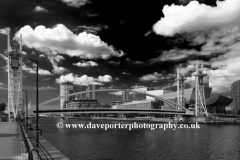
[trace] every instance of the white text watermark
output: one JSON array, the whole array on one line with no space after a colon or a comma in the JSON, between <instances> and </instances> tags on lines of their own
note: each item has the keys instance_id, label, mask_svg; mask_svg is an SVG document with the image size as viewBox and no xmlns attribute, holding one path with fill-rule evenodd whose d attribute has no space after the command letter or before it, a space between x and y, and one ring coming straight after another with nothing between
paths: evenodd
<instances>
[{"instance_id":1,"label":"white text watermark","mask_svg":"<svg viewBox=\"0 0 240 160\"><path fill-rule=\"evenodd\" d=\"M71 124L67 123L65 124L62 122L58 122L56 125L56 127L60 129L64 128L71 129L102 129L106 130L111 129L126 129L130 130L135 129L148 129L152 130L161 129L165 130L170 129L174 130L179 129L200 129L200 124L197 123L199 122L188 124L175 124L170 122L166 123L161 123L157 124L153 123L154 124L148 123L138 123L134 122L133 124L117 123L115 124L97 124L89 122L88 124Z\"/></svg>"}]
</instances>

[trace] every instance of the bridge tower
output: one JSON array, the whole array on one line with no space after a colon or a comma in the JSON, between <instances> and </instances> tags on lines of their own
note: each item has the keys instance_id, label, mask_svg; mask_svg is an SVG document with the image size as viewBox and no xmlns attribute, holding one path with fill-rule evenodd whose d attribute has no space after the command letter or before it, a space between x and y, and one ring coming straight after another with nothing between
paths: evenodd
<instances>
[{"instance_id":1,"label":"bridge tower","mask_svg":"<svg viewBox=\"0 0 240 160\"><path fill-rule=\"evenodd\" d=\"M184 93L185 87L184 80L185 82L184 75L184 74L180 72L179 68L177 68L177 104L182 107L185 107L185 100Z\"/></svg>"},{"instance_id":2,"label":"bridge tower","mask_svg":"<svg viewBox=\"0 0 240 160\"><path fill-rule=\"evenodd\" d=\"M24 111L23 108L22 89L22 37L20 34L20 48L19 50L11 48L10 43L10 29L7 29L7 50L4 51L5 56L9 57L8 58L8 104L8 117L10 118L15 117L13 118L17 118L18 114L20 114Z\"/></svg>"},{"instance_id":3,"label":"bridge tower","mask_svg":"<svg viewBox=\"0 0 240 160\"><path fill-rule=\"evenodd\" d=\"M195 115L196 117L201 116L208 116L206 105L205 98L204 87L206 83L208 86L208 75L203 73L205 72L204 71L203 64L201 64L201 68L199 68L199 64L197 61L196 67L195 84Z\"/></svg>"}]
</instances>

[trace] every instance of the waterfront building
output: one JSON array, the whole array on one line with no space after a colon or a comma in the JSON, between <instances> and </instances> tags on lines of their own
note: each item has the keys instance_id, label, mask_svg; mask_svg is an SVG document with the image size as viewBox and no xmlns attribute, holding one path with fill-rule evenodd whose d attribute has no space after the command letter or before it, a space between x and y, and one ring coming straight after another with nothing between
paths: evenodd
<instances>
[{"instance_id":1,"label":"waterfront building","mask_svg":"<svg viewBox=\"0 0 240 160\"><path fill-rule=\"evenodd\" d=\"M123 104L123 101L113 101L112 104L114 106L118 105Z\"/></svg>"},{"instance_id":2,"label":"waterfront building","mask_svg":"<svg viewBox=\"0 0 240 160\"><path fill-rule=\"evenodd\" d=\"M77 100L77 99L75 100L70 100L65 102L66 108L67 109L73 109L88 108L95 108L99 107L99 103L97 99L83 99Z\"/></svg>"},{"instance_id":3,"label":"waterfront building","mask_svg":"<svg viewBox=\"0 0 240 160\"><path fill-rule=\"evenodd\" d=\"M60 86L60 96L64 96L69 94L72 93L73 93L73 84L69 82L63 82L65 83L61 83ZM64 97L66 98L61 98L60 101L60 107L59 107L61 110L65 108L65 102L69 100L69 99L73 99L73 97Z\"/></svg>"},{"instance_id":4,"label":"waterfront building","mask_svg":"<svg viewBox=\"0 0 240 160\"><path fill-rule=\"evenodd\" d=\"M129 92L124 92L126 91L122 92L122 101L124 102L125 101L129 101Z\"/></svg>"},{"instance_id":5,"label":"waterfront building","mask_svg":"<svg viewBox=\"0 0 240 160\"><path fill-rule=\"evenodd\" d=\"M212 89L211 87L205 86L204 89L204 95L206 103L207 111L210 113L226 113L226 111L225 107L229 105L232 101L232 99L222 95L215 96L211 97L211 93ZM195 87L193 87L184 90L184 95L186 104L185 107L191 110L194 110L195 108ZM159 97L170 100L174 102L176 102L177 94L177 92L173 92L165 94L164 94Z\"/></svg>"},{"instance_id":6,"label":"waterfront building","mask_svg":"<svg viewBox=\"0 0 240 160\"><path fill-rule=\"evenodd\" d=\"M231 86L231 97L233 100L232 104L231 105L232 108L234 112L237 112L240 108L240 80L233 82Z\"/></svg>"},{"instance_id":7,"label":"waterfront building","mask_svg":"<svg viewBox=\"0 0 240 160\"><path fill-rule=\"evenodd\" d=\"M139 101L135 101L122 103L117 104L116 102L115 106L114 104L112 108L117 109L132 109L143 110L158 109L162 109L160 108L164 105L163 104L161 101L155 100L157 101L153 100L143 100Z\"/></svg>"},{"instance_id":8,"label":"waterfront building","mask_svg":"<svg viewBox=\"0 0 240 160\"><path fill-rule=\"evenodd\" d=\"M115 108L128 109L166 109L166 110L170 109L174 109L173 107L151 97L152 98L147 98L146 100L126 102L116 101L118 102L113 102L113 107ZM207 111L210 113L226 113L226 111L225 107L229 105L232 101L232 99L221 95L211 97L211 93L212 89L207 84L204 88L204 96L205 98ZM191 110L195 110L195 87L184 89L185 107ZM148 91L147 89L146 92L148 93L171 101L177 103L177 92L168 91L160 90L153 90L155 89Z\"/></svg>"},{"instance_id":9,"label":"waterfront building","mask_svg":"<svg viewBox=\"0 0 240 160\"><path fill-rule=\"evenodd\" d=\"M227 106L232 103L233 99L220 95L218 95L216 96L211 97L207 99L206 98L206 102L208 113L226 113L226 106Z\"/></svg>"},{"instance_id":10,"label":"waterfront building","mask_svg":"<svg viewBox=\"0 0 240 160\"><path fill-rule=\"evenodd\" d=\"M89 92L91 93L87 93L86 96L88 99L95 99L96 97L96 93L94 92ZM97 89L95 87L97 86L93 85L88 85L86 89L86 91L89 91Z\"/></svg>"}]
</instances>

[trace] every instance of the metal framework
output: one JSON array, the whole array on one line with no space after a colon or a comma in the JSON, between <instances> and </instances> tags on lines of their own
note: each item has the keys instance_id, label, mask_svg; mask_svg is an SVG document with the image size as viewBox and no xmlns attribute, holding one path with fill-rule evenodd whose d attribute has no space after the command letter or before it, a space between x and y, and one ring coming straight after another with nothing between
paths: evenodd
<instances>
[{"instance_id":1,"label":"metal framework","mask_svg":"<svg viewBox=\"0 0 240 160\"><path fill-rule=\"evenodd\" d=\"M13 118L11 117L17 118L17 116L19 112L21 113L23 108L22 95L22 45L21 36L20 39L20 48L19 50L15 50L11 48L10 43L10 30L7 30L7 49L4 53L8 58L8 103L8 114L9 118Z\"/></svg>"},{"instance_id":2,"label":"metal framework","mask_svg":"<svg viewBox=\"0 0 240 160\"><path fill-rule=\"evenodd\" d=\"M183 73L180 73L180 71L178 67L177 70L177 104L182 107L185 107L185 101L184 92L185 86L184 81L185 81Z\"/></svg>"},{"instance_id":3,"label":"metal framework","mask_svg":"<svg viewBox=\"0 0 240 160\"><path fill-rule=\"evenodd\" d=\"M196 117L201 116L208 116L206 105L205 99L204 88L205 84L208 84L208 75L206 74L204 74L203 64L201 64L201 69L199 69L199 64L197 61L196 67L195 84L195 115Z\"/></svg>"}]
</instances>

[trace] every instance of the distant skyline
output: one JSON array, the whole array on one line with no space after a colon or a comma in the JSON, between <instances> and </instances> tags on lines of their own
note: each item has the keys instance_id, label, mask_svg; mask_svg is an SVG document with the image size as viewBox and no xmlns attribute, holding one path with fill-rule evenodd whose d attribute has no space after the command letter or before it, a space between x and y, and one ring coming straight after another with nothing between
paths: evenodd
<instances>
[{"instance_id":1,"label":"distant skyline","mask_svg":"<svg viewBox=\"0 0 240 160\"><path fill-rule=\"evenodd\" d=\"M83 90L85 85L92 84L100 85L107 88L133 88L137 86L147 87L154 86L159 86L163 89L170 88L174 90L176 85L176 68L181 67L186 77L186 88L194 85L194 73L196 61L204 62L206 68L205 73L209 74L210 87L213 88L213 94L223 94L230 97L231 84L235 81L240 79L240 47L239 43L240 33L240 0L226 0L222 1L210 0L165 0L150 2L145 1L141 2L118 0L37 0L21 0L17 2L13 0L0 0L0 103L7 102L7 82L6 57L2 54L7 46L7 37L4 31L8 26L11 30L11 47L19 47L19 34L23 35L23 88L29 92L29 100L35 105L35 65L26 59L30 57L39 61L39 103L52 98L59 96L59 82L64 81L70 81L74 83L74 90L78 91Z\"/></svg>"}]
</instances>

